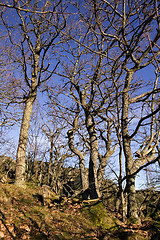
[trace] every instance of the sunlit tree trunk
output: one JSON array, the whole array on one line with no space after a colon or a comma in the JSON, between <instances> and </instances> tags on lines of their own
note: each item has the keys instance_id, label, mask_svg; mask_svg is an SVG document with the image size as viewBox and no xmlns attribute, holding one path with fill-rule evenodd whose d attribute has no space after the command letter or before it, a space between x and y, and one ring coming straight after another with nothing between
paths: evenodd
<instances>
[{"instance_id":1,"label":"sunlit tree trunk","mask_svg":"<svg viewBox=\"0 0 160 240\"><path fill-rule=\"evenodd\" d=\"M29 124L32 112L33 105L35 100L36 96L32 96L34 97L31 97L26 101L23 116L21 126L19 141L17 152L16 166L15 183L16 185L20 186L24 186L25 184L25 161L27 144L29 129Z\"/></svg>"},{"instance_id":2,"label":"sunlit tree trunk","mask_svg":"<svg viewBox=\"0 0 160 240\"><path fill-rule=\"evenodd\" d=\"M29 128L30 127L29 125L33 107L34 102L37 96L37 89L38 85L37 80L39 69L39 58L40 56L38 52L39 52L40 48L40 41L39 37L38 37L35 49L32 49L32 53L34 58L34 62L32 70L32 76L30 90L29 94L24 98L26 98L23 116L22 120L20 133L18 147L17 152L16 165L15 184L16 185L21 186L25 186L25 161L27 144L28 140ZM26 78L25 81L27 82Z\"/></svg>"},{"instance_id":3,"label":"sunlit tree trunk","mask_svg":"<svg viewBox=\"0 0 160 240\"><path fill-rule=\"evenodd\" d=\"M13 66L16 66L23 76L22 83L20 87L25 95L23 99L19 103L24 103L24 110L19 139L17 154L16 175L15 180L15 184L21 186L25 186L25 160L29 128L29 124L32 112L33 105L37 95L37 90L41 85L43 83L49 80L52 76L59 63L59 61L53 69L50 63L49 58L51 47L54 55L53 44L58 38L58 43L61 30L66 27L66 18L63 12L62 1L54 1L48 5L48 1L44 1L39 5L37 0L32 3L29 1L24 4L23 1L15 1L13 6L6 4L5 10L1 16L2 21L8 35L8 43L13 47L14 51L10 52L10 54L12 61L9 62L9 67L11 70ZM13 14L14 18L14 21L8 21L8 17ZM8 8L12 8L13 13L8 12ZM15 68L14 69L14 74L17 75ZM53 14L53 12L57 12L59 14ZM26 11L26 9L30 9L30 11ZM60 9L60 11L56 9Z\"/></svg>"}]
</instances>

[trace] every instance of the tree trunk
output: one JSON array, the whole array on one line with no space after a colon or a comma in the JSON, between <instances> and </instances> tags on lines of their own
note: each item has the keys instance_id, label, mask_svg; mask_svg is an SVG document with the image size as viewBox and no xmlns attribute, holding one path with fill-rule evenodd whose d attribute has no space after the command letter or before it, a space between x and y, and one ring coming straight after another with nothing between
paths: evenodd
<instances>
[{"instance_id":1,"label":"tree trunk","mask_svg":"<svg viewBox=\"0 0 160 240\"><path fill-rule=\"evenodd\" d=\"M139 221L139 217L138 217L136 200L135 193L135 177L131 177L134 160L133 159L130 143L131 141L129 137L129 132L128 127L129 121L128 123L129 99L129 94L130 86L132 78L134 72L132 71L128 71L126 76L124 88L122 98L122 129L123 147L125 158L126 176L126 180L127 200L127 218L134 219L137 221Z\"/></svg>"},{"instance_id":2,"label":"tree trunk","mask_svg":"<svg viewBox=\"0 0 160 240\"><path fill-rule=\"evenodd\" d=\"M88 179L87 172L85 166L85 161L83 153L77 149L74 145L74 138L73 133L74 135L74 130L72 129L67 132L68 138L68 144L70 148L71 151L78 156L79 160L80 176L81 180L82 190L84 192L84 196L82 196L86 199L87 197L85 193L85 192L88 188Z\"/></svg>"},{"instance_id":3,"label":"tree trunk","mask_svg":"<svg viewBox=\"0 0 160 240\"><path fill-rule=\"evenodd\" d=\"M50 159L48 165L48 170L47 185L51 186L50 185L52 181L51 180L51 176L52 174L53 176L53 172L51 175L53 162L53 146L54 148L53 141L53 135L51 135L50 138L50 145L51 143L50 150Z\"/></svg>"},{"instance_id":4,"label":"tree trunk","mask_svg":"<svg viewBox=\"0 0 160 240\"><path fill-rule=\"evenodd\" d=\"M106 165L106 163L108 159L106 160L107 159L103 158L103 156L99 156L99 163L98 174L98 178L99 190L102 191L103 189L104 177Z\"/></svg>"},{"instance_id":5,"label":"tree trunk","mask_svg":"<svg viewBox=\"0 0 160 240\"><path fill-rule=\"evenodd\" d=\"M17 152L16 166L15 181L15 185L21 186L24 187L25 185L25 161L27 144L29 128L29 124L32 111L33 105L34 102L36 97L34 96L35 97L31 97L26 100L25 105L22 121L21 126L19 141Z\"/></svg>"},{"instance_id":6,"label":"tree trunk","mask_svg":"<svg viewBox=\"0 0 160 240\"><path fill-rule=\"evenodd\" d=\"M30 89L29 93L26 97L25 105L23 115L21 126L19 141L17 152L16 167L15 185L21 186L24 187L25 185L25 161L27 144L30 124L29 126L33 105L35 100L37 96L37 87L38 89L37 79L39 68L38 66L39 62L39 57L40 43L39 39L37 39L37 41L36 46L34 50L32 48L32 53L34 58L34 62L32 70L32 76L31 83L28 82L28 79L26 79L26 74L24 74L25 78L25 80Z\"/></svg>"},{"instance_id":7,"label":"tree trunk","mask_svg":"<svg viewBox=\"0 0 160 240\"><path fill-rule=\"evenodd\" d=\"M136 195L135 190L135 176L132 175L133 159L131 151L130 142L129 140L124 139L124 146L125 152L126 170L126 181L127 199L127 218L134 219L137 221L139 221L139 219L137 211Z\"/></svg>"},{"instance_id":8,"label":"tree trunk","mask_svg":"<svg viewBox=\"0 0 160 240\"><path fill-rule=\"evenodd\" d=\"M81 180L83 195L83 199L88 199L88 194L87 192L89 184L88 183L88 172L85 166L85 163L84 158L80 159L79 162L80 172Z\"/></svg>"},{"instance_id":9,"label":"tree trunk","mask_svg":"<svg viewBox=\"0 0 160 240\"><path fill-rule=\"evenodd\" d=\"M127 210L127 218L130 219L136 220L136 222L138 221L139 223L139 219L137 211L136 193L135 188L135 176L131 177L128 177L127 179L127 183L126 187L127 191L127 199L128 203Z\"/></svg>"},{"instance_id":10,"label":"tree trunk","mask_svg":"<svg viewBox=\"0 0 160 240\"><path fill-rule=\"evenodd\" d=\"M119 190L117 196L118 194L117 201L118 204L118 198L120 198L120 202L119 200L120 203L118 208L117 209L122 215L122 221L125 221L126 220L126 216L127 214L125 210L125 200L123 188L122 183L122 174L123 170L122 165L122 149L121 136L118 131L119 150L120 148L119 153L119 165L120 169L118 181Z\"/></svg>"},{"instance_id":11,"label":"tree trunk","mask_svg":"<svg viewBox=\"0 0 160 240\"><path fill-rule=\"evenodd\" d=\"M98 179L97 172L97 168L98 150L98 144L97 135L95 129L95 125L93 117L92 118L91 114L86 114L86 124L89 135L90 145L90 153L89 170L89 183L90 197L91 199L95 199L99 197L100 195L99 190Z\"/></svg>"}]
</instances>

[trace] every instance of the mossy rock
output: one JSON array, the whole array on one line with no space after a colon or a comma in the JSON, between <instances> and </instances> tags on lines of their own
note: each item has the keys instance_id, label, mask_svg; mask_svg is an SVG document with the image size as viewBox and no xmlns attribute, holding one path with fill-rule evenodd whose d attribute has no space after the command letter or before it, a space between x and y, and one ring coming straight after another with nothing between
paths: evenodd
<instances>
[{"instance_id":1,"label":"mossy rock","mask_svg":"<svg viewBox=\"0 0 160 240\"><path fill-rule=\"evenodd\" d=\"M84 209L83 211L88 214L89 214L90 219L94 226L99 227L101 227L103 229L117 230L118 228L118 222L119 220L114 217L110 216L107 210L103 204L102 202L96 202L89 205L85 205L83 209Z\"/></svg>"}]
</instances>

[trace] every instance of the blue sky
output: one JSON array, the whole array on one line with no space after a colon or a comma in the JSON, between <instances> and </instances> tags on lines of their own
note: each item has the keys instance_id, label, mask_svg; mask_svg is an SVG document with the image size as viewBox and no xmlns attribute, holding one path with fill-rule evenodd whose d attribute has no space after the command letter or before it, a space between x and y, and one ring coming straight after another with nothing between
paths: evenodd
<instances>
[{"instance_id":1,"label":"blue sky","mask_svg":"<svg viewBox=\"0 0 160 240\"><path fill-rule=\"evenodd\" d=\"M144 80L144 81L146 84L153 80L155 76L154 75L154 70L152 66L148 66L147 68L140 70L136 73L136 76L140 79ZM20 125L17 126L14 126L9 130L5 133L7 133L6 139L8 135L8 137L9 139L13 139L13 151L15 150L16 153L16 148L18 143L18 139L19 133ZM136 180L136 187L139 188L145 180L144 171L143 171L137 175L139 175ZM43 98L41 94L39 94L39 101L42 105L46 99L45 95ZM53 80L54 82L58 81L56 77L54 75ZM13 16L9 15L10 21L13 20ZM150 86L147 88L146 86L145 90L150 90ZM52 58L52 64L55 63ZM136 119L133 121L135 121L134 123L136 126ZM13 21L12 23L14 23ZM137 121L138 123L138 120ZM134 149L133 150L134 152Z\"/></svg>"}]
</instances>

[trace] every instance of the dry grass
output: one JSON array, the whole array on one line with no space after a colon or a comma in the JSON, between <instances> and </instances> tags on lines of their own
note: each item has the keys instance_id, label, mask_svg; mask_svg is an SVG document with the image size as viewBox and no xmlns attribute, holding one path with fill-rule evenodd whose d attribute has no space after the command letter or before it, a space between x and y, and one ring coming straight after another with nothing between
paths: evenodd
<instances>
[{"instance_id":1,"label":"dry grass","mask_svg":"<svg viewBox=\"0 0 160 240\"><path fill-rule=\"evenodd\" d=\"M50 208L46 206L42 206L42 203L35 197L38 192L39 194L39 188L30 188L22 189L14 185L0 184L1 191L0 200L0 239L41 239L94 239L99 239L99 234L97 228L92 226L91 222L83 216L80 212L78 207L64 206L62 207L57 205Z\"/></svg>"},{"instance_id":2,"label":"dry grass","mask_svg":"<svg viewBox=\"0 0 160 240\"><path fill-rule=\"evenodd\" d=\"M151 227L154 221L146 222L141 227L137 226L128 226L116 219L113 213L104 212L101 204L91 208L90 207L85 209L84 205L78 203L74 204L72 203L52 205L51 207L43 206L37 197L40 191L40 187L27 187L25 190L11 184L0 184L0 239L3 240L31 240L46 240L79 240L86 239L91 240L106 239L124 239L124 235L129 237L125 239L139 239L137 240L145 239L147 240L152 238L155 233ZM102 215L106 218L101 219ZM154 226L156 227L157 221Z\"/></svg>"}]
</instances>

